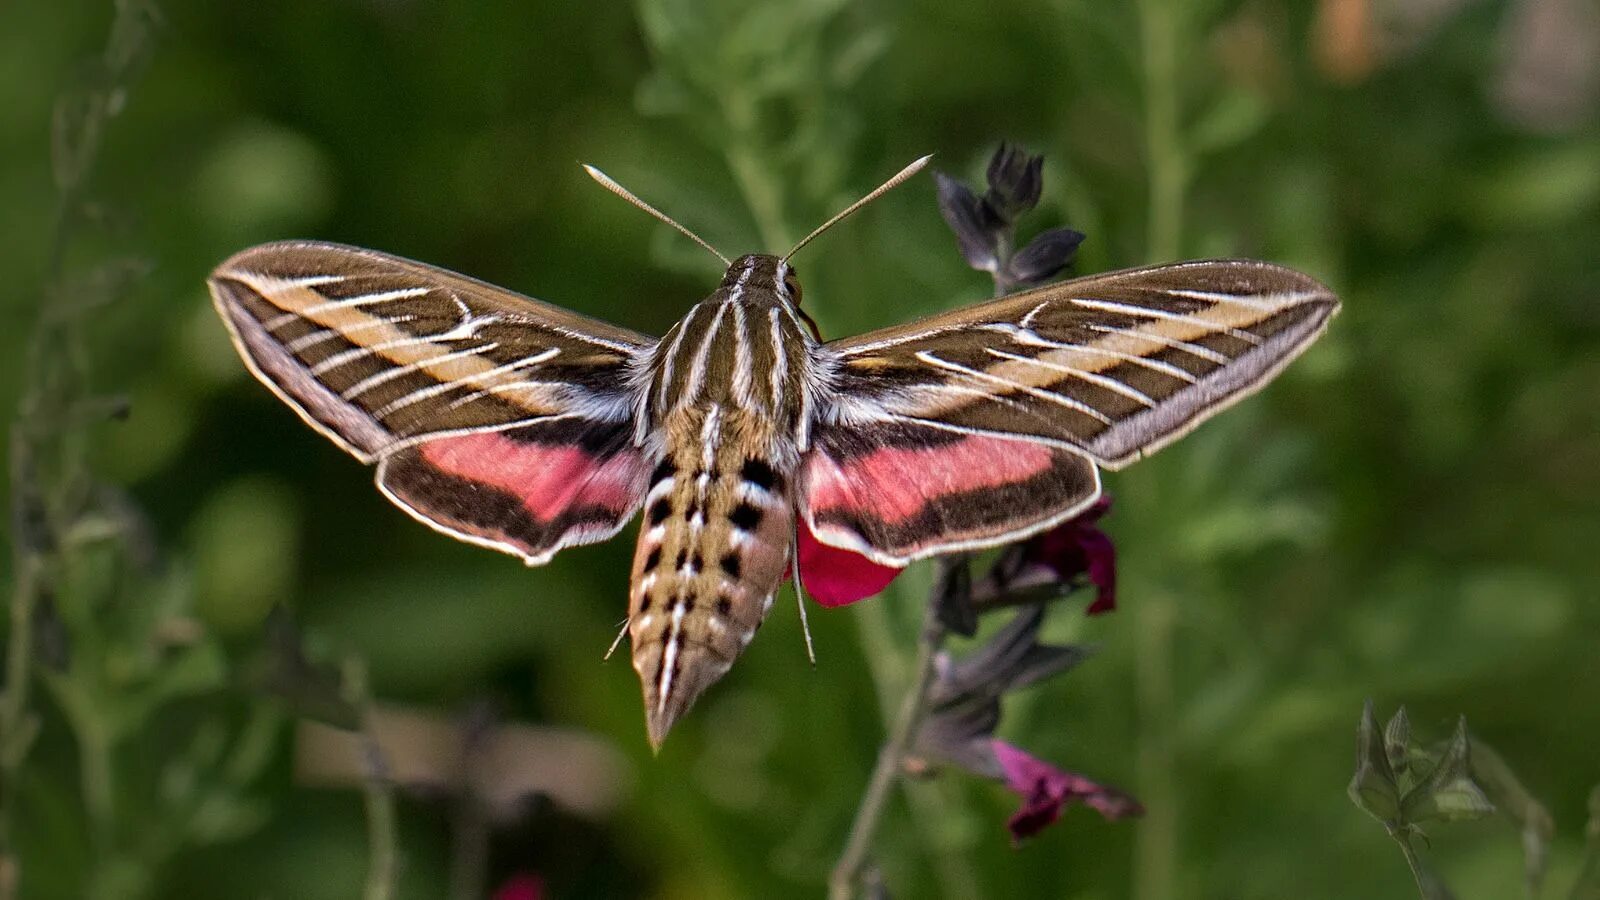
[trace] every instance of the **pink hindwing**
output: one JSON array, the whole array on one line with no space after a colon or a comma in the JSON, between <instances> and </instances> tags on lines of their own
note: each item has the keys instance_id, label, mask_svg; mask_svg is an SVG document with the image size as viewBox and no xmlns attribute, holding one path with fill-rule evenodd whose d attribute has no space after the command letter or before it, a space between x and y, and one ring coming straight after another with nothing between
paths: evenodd
<instances>
[{"instance_id":1,"label":"pink hindwing","mask_svg":"<svg viewBox=\"0 0 1600 900\"><path fill-rule=\"evenodd\" d=\"M1015 540L1068 518L1097 499L1100 488L1096 467L1083 455L1037 442L958 433L911 423L887 423L868 428L828 427L820 430L804 470L802 513L812 533L823 543L857 552L880 564L895 566L932 555Z\"/></svg>"},{"instance_id":2,"label":"pink hindwing","mask_svg":"<svg viewBox=\"0 0 1600 900\"><path fill-rule=\"evenodd\" d=\"M562 547L595 542L612 536L634 515L643 500L648 466L642 453L631 445L628 431L620 426L577 422L543 424L429 440L387 455L379 465L378 484L387 497L418 519L455 537L520 555L530 564L541 564Z\"/></svg>"}]
</instances>

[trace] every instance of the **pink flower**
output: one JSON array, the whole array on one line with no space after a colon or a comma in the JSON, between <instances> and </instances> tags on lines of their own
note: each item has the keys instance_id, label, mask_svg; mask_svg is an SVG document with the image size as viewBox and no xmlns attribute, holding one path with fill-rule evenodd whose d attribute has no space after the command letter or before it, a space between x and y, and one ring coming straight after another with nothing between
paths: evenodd
<instances>
[{"instance_id":1,"label":"pink flower","mask_svg":"<svg viewBox=\"0 0 1600 900\"><path fill-rule=\"evenodd\" d=\"M879 593L904 569L879 564L856 552L823 544L816 538L804 518L800 516L797 546L798 567L804 587L817 602L826 607L842 606Z\"/></svg>"},{"instance_id":2,"label":"pink flower","mask_svg":"<svg viewBox=\"0 0 1600 900\"><path fill-rule=\"evenodd\" d=\"M545 895L543 879L536 875L525 873L521 873L513 876L504 882L497 888L492 896L492 900L541 900Z\"/></svg>"},{"instance_id":3,"label":"pink flower","mask_svg":"<svg viewBox=\"0 0 1600 900\"><path fill-rule=\"evenodd\" d=\"M1086 573L1089 581L1097 587L1097 596L1086 612L1091 615L1112 611L1115 607L1116 569L1116 549L1110 538L1096 524L1110 509L1111 497L1104 495L1086 510L1069 521L1029 539L1023 549L1025 564L1049 569L1058 580L1067 580Z\"/></svg>"},{"instance_id":4,"label":"pink flower","mask_svg":"<svg viewBox=\"0 0 1600 900\"><path fill-rule=\"evenodd\" d=\"M991 740L991 747L1008 786L1024 798L1023 805L1007 822L1015 843L1031 837L1056 821L1067 806L1080 802L1096 810L1109 821L1143 814L1143 807L1132 797L1118 790L1101 785L1075 773L1063 771L1003 741Z\"/></svg>"}]
</instances>

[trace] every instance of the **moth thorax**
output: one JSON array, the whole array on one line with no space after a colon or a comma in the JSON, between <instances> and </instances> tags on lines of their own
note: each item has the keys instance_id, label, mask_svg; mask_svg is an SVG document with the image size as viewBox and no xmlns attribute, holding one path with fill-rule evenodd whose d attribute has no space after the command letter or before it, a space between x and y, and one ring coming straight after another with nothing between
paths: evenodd
<instances>
[{"instance_id":1,"label":"moth thorax","mask_svg":"<svg viewBox=\"0 0 1600 900\"><path fill-rule=\"evenodd\" d=\"M663 459L652 476L633 566L629 624L634 666L642 682L650 740L658 746L672 724L708 686L721 677L752 639L770 607L783 573L792 536L793 513L787 490L789 477L762 458L724 455L708 460L703 447L692 447Z\"/></svg>"}]
</instances>

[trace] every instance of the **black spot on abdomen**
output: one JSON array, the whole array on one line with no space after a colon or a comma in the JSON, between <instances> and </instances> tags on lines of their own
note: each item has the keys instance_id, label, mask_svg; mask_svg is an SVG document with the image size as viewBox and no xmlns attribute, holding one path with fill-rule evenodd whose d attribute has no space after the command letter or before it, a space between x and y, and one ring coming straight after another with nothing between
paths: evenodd
<instances>
[{"instance_id":1,"label":"black spot on abdomen","mask_svg":"<svg viewBox=\"0 0 1600 900\"><path fill-rule=\"evenodd\" d=\"M781 476L767 463L763 460L751 458L745 461L741 470L741 477L744 481L761 489L770 492L781 485Z\"/></svg>"},{"instance_id":2,"label":"black spot on abdomen","mask_svg":"<svg viewBox=\"0 0 1600 900\"><path fill-rule=\"evenodd\" d=\"M762 517L762 510L747 502L740 502L732 511L729 517L731 522L735 527L745 531L752 531L760 524Z\"/></svg>"},{"instance_id":3,"label":"black spot on abdomen","mask_svg":"<svg viewBox=\"0 0 1600 900\"><path fill-rule=\"evenodd\" d=\"M651 507L648 514L649 521L651 525L658 525L664 522L671 514L671 504L668 498L663 497L654 502Z\"/></svg>"}]
</instances>

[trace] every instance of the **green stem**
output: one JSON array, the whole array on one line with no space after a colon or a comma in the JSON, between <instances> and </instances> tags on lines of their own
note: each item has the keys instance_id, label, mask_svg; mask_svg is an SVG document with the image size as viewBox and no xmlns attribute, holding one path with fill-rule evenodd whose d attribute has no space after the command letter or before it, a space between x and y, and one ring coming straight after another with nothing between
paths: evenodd
<instances>
[{"instance_id":1,"label":"green stem","mask_svg":"<svg viewBox=\"0 0 1600 900\"><path fill-rule=\"evenodd\" d=\"M59 184L56 217L46 258L44 298L26 358L22 396L10 435L10 504L13 550L13 582L8 621L6 676L0 703L0 900L11 900L19 892L20 866L14 855L13 824L20 773L38 722L28 709L32 685L34 616L51 592L50 574L60 563L59 523L49 520L56 510L76 508L74 492L81 489L81 463L70 451L72 421L62 416L79 398L87 368L79 319L51 305L61 292L68 246L83 215L83 195L111 115L112 97L131 83L149 43L153 9L141 0L119 1L101 61L100 75L74 107L67 94L57 100L53 152ZM85 801L98 839L110 834L111 791L109 746L82 747ZM37 461L56 452L69 464L49 475L41 474Z\"/></svg>"},{"instance_id":2,"label":"green stem","mask_svg":"<svg viewBox=\"0 0 1600 900\"><path fill-rule=\"evenodd\" d=\"M1188 173L1188 165L1180 130L1180 115L1178 41L1182 26L1177 8L1171 0L1138 0L1144 97L1146 162L1148 170L1148 218L1147 251L1151 262L1177 259L1182 251L1182 229Z\"/></svg>"},{"instance_id":3,"label":"green stem","mask_svg":"<svg viewBox=\"0 0 1600 900\"><path fill-rule=\"evenodd\" d=\"M1175 612L1170 596L1152 591L1140 601L1135 672L1140 728L1138 761L1139 785L1148 812L1137 833L1133 896L1139 900L1171 900L1178 884L1180 792L1176 776L1174 683L1172 669L1172 636ZM1185 28L1174 0L1137 0L1143 78L1148 199L1147 261L1165 261L1181 257L1188 169L1180 122L1179 40Z\"/></svg>"},{"instance_id":4,"label":"green stem","mask_svg":"<svg viewBox=\"0 0 1600 900\"><path fill-rule=\"evenodd\" d=\"M1137 831L1133 896L1139 900L1165 900L1174 896L1177 880L1179 791L1175 774L1173 674L1171 668L1174 609L1169 597L1153 590L1141 596L1136 629L1135 673L1139 727L1137 762L1139 791L1147 812Z\"/></svg>"},{"instance_id":5,"label":"green stem","mask_svg":"<svg viewBox=\"0 0 1600 900\"><path fill-rule=\"evenodd\" d=\"M364 900L391 900L396 894L399 863L394 795L383 750L376 737L366 667L359 659L352 657L345 661L343 668L344 693L347 701L358 710L360 721L360 743L363 760L363 795L369 842L368 871L363 894Z\"/></svg>"},{"instance_id":6,"label":"green stem","mask_svg":"<svg viewBox=\"0 0 1600 900\"><path fill-rule=\"evenodd\" d=\"M1413 876L1422 900L1453 900L1453 895L1446 886L1423 861L1412 846L1408 837L1404 833L1392 832L1393 836L1399 845Z\"/></svg>"},{"instance_id":7,"label":"green stem","mask_svg":"<svg viewBox=\"0 0 1600 900\"><path fill-rule=\"evenodd\" d=\"M740 140L725 150L725 158L756 223L762 245L771 253L784 253L794 242L785 221L784 194L782 186L771 177L771 159L747 143Z\"/></svg>"},{"instance_id":8,"label":"green stem","mask_svg":"<svg viewBox=\"0 0 1600 900\"><path fill-rule=\"evenodd\" d=\"M0 700L0 900L12 900L16 895L18 874L12 851L11 819L19 773L37 724L26 708L30 687L33 617L39 595L40 561L34 554L21 552L21 536L13 534L17 548L14 559L15 583L11 599L4 696Z\"/></svg>"},{"instance_id":9,"label":"green stem","mask_svg":"<svg viewBox=\"0 0 1600 900\"><path fill-rule=\"evenodd\" d=\"M925 711L927 696L935 680L936 671L935 660L946 636L946 630L937 615L937 602L930 600L926 612L912 681L902 699L893 729L881 750L856 814L843 851L832 873L829 884L829 900L851 900L864 870L892 788L902 773L906 753L910 748Z\"/></svg>"},{"instance_id":10,"label":"green stem","mask_svg":"<svg viewBox=\"0 0 1600 900\"><path fill-rule=\"evenodd\" d=\"M75 737L79 747L80 779L86 813L98 860L104 864L112 864L119 861L115 847L116 831L114 779L112 754L113 745L101 719L93 716L79 716L75 722Z\"/></svg>"}]
</instances>

